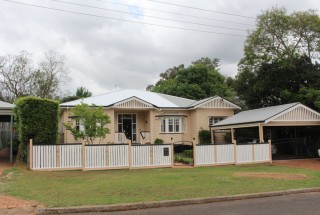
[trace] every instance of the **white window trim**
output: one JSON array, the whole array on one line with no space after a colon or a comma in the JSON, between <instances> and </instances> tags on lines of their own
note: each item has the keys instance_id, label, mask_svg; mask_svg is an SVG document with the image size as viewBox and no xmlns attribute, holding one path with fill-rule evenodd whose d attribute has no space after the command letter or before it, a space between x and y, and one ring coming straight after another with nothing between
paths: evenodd
<instances>
[{"instance_id":1,"label":"white window trim","mask_svg":"<svg viewBox=\"0 0 320 215\"><path fill-rule=\"evenodd\" d=\"M85 129L83 123L82 124L81 120L79 120L76 118L75 117L74 123L75 127L79 127L79 131L81 132L85 131Z\"/></svg>"},{"instance_id":2,"label":"white window trim","mask_svg":"<svg viewBox=\"0 0 320 215\"><path fill-rule=\"evenodd\" d=\"M172 117L161 117L160 120L160 133L177 134L187 133L186 132L186 128L187 128L186 124L185 117L179 117L176 116ZM173 131L169 131L169 120L172 120ZM179 131L176 131L176 124L175 124L177 119L179 119ZM164 125L165 123L164 131L163 128L163 120L165 122Z\"/></svg>"},{"instance_id":3,"label":"white window trim","mask_svg":"<svg viewBox=\"0 0 320 215\"><path fill-rule=\"evenodd\" d=\"M227 118L226 116L209 116L208 121L208 126L211 126ZM218 122L215 122L215 119L219 119ZM213 119L213 123L210 123L211 119Z\"/></svg>"}]
</instances>

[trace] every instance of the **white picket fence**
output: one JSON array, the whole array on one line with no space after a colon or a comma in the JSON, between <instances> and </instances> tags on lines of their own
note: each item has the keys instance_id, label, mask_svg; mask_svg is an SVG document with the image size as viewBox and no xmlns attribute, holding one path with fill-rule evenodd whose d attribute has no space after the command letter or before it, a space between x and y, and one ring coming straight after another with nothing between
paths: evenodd
<instances>
[{"instance_id":1,"label":"white picket fence","mask_svg":"<svg viewBox=\"0 0 320 215\"><path fill-rule=\"evenodd\" d=\"M111 169L140 168L172 167L174 165L173 152L173 145L168 144L158 145L132 145L126 144L90 145L74 144L52 145L31 145L30 152L30 168L34 170L54 170L77 169L88 170ZM250 163L271 162L271 149L270 144L256 144L236 145L232 144L210 145L196 145L194 153L194 166L201 166Z\"/></svg>"},{"instance_id":2,"label":"white picket fence","mask_svg":"<svg viewBox=\"0 0 320 215\"><path fill-rule=\"evenodd\" d=\"M232 144L212 145L196 145L195 161L195 165L198 166L216 165L223 164L232 164L237 163L239 164L246 163L271 162L270 151L270 143L267 144L256 144L236 145ZM234 151L236 147L236 154Z\"/></svg>"},{"instance_id":3,"label":"white picket fence","mask_svg":"<svg viewBox=\"0 0 320 215\"><path fill-rule=\"evenodd\" d=\"M93 145L69 144L64 145L33 145L30 154L32 156L30 165L32 170L77 169L89 170L98 169L118 169L134 167L132 168L158 167L172 167L172 150L171 145L141 145L137 146L135 145L130 146L127 144Z\"/></svg>"},{"instance_id":4,"label":"white picket fence","mask_svg":"<svg viewBox=\"0 0 320 215\"><path fill-rule=\"evenodd\" d=\"M33 169L45 169L66 168L73 169L82 168L82 144L71 144L69 145L34 145L32 152L33 156L32 157L32 164Z\"/></svg>"}]
</instances>

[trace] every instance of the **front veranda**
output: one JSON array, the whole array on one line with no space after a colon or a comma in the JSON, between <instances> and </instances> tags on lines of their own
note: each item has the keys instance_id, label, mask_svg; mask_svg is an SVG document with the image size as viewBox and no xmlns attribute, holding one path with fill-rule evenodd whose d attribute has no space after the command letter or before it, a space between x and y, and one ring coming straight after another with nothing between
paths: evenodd
<instances>
[{"instance_id":1,"label":"front veranda","mask_svg":"<svg viewBox=\"0 0 320 215\"><path fill-rule=\"evenodd\" d=\"M133 144L150 144L152 140L151 135L151 130L154 130L154 125L153 112L149 110L137 110L133 111L125 110L115 110L114 115L115 116L111 116L115 122L114 125L115 136L114 141L115 144L127 143L131 142Z\"/></svg>"}]
</instances>

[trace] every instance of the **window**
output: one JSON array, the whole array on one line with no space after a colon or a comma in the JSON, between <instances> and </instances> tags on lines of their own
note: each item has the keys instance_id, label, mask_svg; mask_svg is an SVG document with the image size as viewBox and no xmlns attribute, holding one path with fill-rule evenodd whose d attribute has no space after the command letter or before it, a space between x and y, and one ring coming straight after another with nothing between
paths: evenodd
<instances>
[{"instance_id":1,"label":"window","mask_svg":"<svg viewBox=\"0 0 320 215\"><path fill-rule=\"evenodd\" d=\"M83 123L79 120L80 119L75 118L75 127L77 131L84 131L85 130L84 127Z\"/></svg>"},{"instance_id":2,"label":"window","mask_svg":"<svg viewBox=\"0 0 320 215\"><path fill-rule=\"evenodd\" d=\"M182 133L186 130L183 128L185 128L184 124L185 121L183 117L162 117L160 120L160 129L161 133Z\"/></svg>"},{"instance_id":3,"label":"window","mask_svg":"<svg viewBox=\"0 0 320 215\"><path fill-rule=\"evenodd\" d=\"M209 126L211 126L225 119L227 117L220 117L212 116L210 117L209 118Z\"/></svg>"}]
</instances>

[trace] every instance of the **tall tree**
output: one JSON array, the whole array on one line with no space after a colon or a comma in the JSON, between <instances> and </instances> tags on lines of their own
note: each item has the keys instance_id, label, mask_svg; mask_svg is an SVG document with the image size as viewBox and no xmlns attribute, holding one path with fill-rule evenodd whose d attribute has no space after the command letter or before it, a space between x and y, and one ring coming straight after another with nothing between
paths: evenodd
<instances>
[{"instance_id":1,"label":"tall tree","mask_svg":"<svg viewBox=\"0 0 320 215\"><path fill-rule=\"evenodd\" d=\"M258 16L257 27L247 38L244 49L244 55L239 64L239 71L236 77L235 87L240 99L244 100L249 108L255 108L280 104L296 101L300 101L305 103L312 107L317 108L316 101L312 102L307 102L310 98L317 99L317 91L313 91L319 88L319 67L318 62L320 62L320 19L316 12L311 10L302 12L297 12L287 15L286 10L282 8L273 8Z\"/></svg>"},{"instance_id":2,"label":"tall tree","mask_svg":"<svg viewBox=\"0 0 320 215\"><path fill-rule=\"evenodd\" d=\"M279 59L285 59L293 61L297 56L303 56L305 55L314 61L320 61L320 19L316 11L311 10L302 12L295 12L288 16L284 8L272 8L271 10L267 10L258 17L257 25L256 29L249 35L245 43L244 51L245 53L244 58L241 59L239 66L240 71L248 69L252 71L257 68L263 63Z\"/></svg>"},{"instance_id":3,"label":"tall tree","mask_svg":"<svg viewBox=\"0 0 320 215\"><path fill-rule=\"evenodd\" d=\"M229 98L233 98L235 94L232 88L228 87L226 83L226 78L220 74L218 66L219 66L219 60L217 59L202 58L194 62L188 67L186 68L182 65L169 69L164 73L160 75L161 79L153 87L149 85L147 89L152 91L186 98L198 100L210 97L216 95L225 97Z\"/></svg>"},{"instance_id":4,"label":"tall tree","mask_svg":"<svg viewBox=\"0 0 320 215\"><path fill-rule=\"evenodd\" d=\"M9 102L13 102L20 97L24 97L29 95L44 98L56 98L60 88L61 84L69 80L68 69L65 64L65 58L54 51L50 51L45 54L45 59L38 64L37 68L34 64L30 53L23 51L16 55L10 55L0 56L0 100Z\"/></svg>"},{"instance_id":5,"label":"tall tree","mask_svg":"<svg viewBox=\"0 0 320 215\"><path fill-rule=\"evenodd\" d=\"M65 57L61 55L54 51L50 51L45 54L45 58L39 64L38 70L34 72L34 90L33 94L39 97L44 98L53 98L57 97L59 90L61 84L66 83L70 79L68 75L70 70L66 66L65 61Z\"/></svg>"},{"instance_id":6,"label":"tall tree","mask_svg":"<svg viewBox=\"0 0 320 215\"><path fill-rule=\"evenodd\" d=\"M30 53L23 51L16 55L12 55L0 56L0 100L12 103L18 98L26 96L31 94L33 85L32 82L33 78L33 74L34 68Z\"/></svg>"},{"instance_id":7,"label":"tall tree","mask_svg":"<svg viewBox=\"0 0 320 215\"><path fill-rule=\"evenodd\" d=\"M320 109L319 103L320 101L320 64L313 64L307 56L302 56L295 59L293 63L286 60L274 60L270 63L263 63L255 73L247 72L243 72L238 78L236 84L236 88L241 96L241 98L245 100L247 105L251 108L256 108L282 104L292 102L301 102L315 109Z\"/></svg>"}]
</instances>

